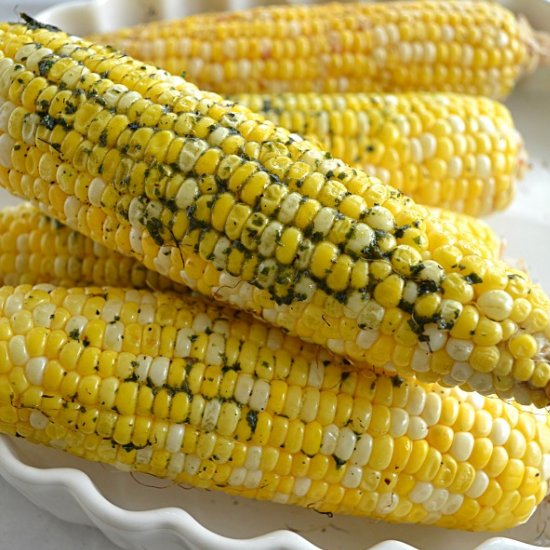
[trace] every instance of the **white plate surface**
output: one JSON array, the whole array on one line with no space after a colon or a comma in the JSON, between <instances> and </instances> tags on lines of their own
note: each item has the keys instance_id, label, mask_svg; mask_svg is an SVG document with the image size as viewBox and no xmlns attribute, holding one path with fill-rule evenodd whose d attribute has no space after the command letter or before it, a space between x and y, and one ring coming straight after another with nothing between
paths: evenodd
<instances>
[{"instance_id":1,"label":"white plate surface","mask_svg":"<svg viewBox=\"0 0 550 550\"><path fill-rule=\"evenodd\" d=\"M550 506L544 504L526 525L500 534L497 538L485 534L463 533L428 527L392 525L355 518L326 516L308 510L268 503L260 503L216 493L171 486L167 482L143 475L134 476L105 466L80 460L55 450L35 447L23 441L0 436L0 475L36 504L64 520L97 526L112 541L124 548L139 550L213 549L220 550L317 550L365 550L372 547L378 550L441 550L524 550L544 547L550 550ZM516 201L506 212L490 216L489 221L508 243L506 256L525 261L533 278L550 292L550 71L546 70L520 85L508 102L531 156L532 169L520 186ZM100 0L94 3L78 2L47 10L39 18L78 34L133 24L145 19L149 9L154 3L157 16L174 17L206 9L236 9L259 3L252 0L187 0ZM543 0L521 0L521 10L550 32L550 6ZM0 192L0 206L16 200ZM509 6L520 3L508 0Z\"/></svg>"}]
</instances>

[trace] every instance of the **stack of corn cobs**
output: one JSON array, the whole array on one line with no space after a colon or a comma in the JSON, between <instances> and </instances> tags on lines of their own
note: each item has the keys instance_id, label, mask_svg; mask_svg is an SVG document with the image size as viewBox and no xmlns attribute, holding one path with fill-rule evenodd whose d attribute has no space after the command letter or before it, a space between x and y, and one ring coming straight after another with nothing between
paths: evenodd
<instances>
[{"instance_id":1,"label":"stack of corn cobs","mask_svg":"<svg viewBox=\"0 0 550 550\"><path fill-rule=\"evenodd\" d=\"M498 103L521 76L544 61L544 38L496 3L447 1L262 8L240 13L207 14L83 40L26 18L22 24L0 24L0 184L29 203L3 211L0 218L0 430L87 458L201 487L329 512L474 530L500 530L525 521L548 493L550 470L550 326L550 299L527 275L501 261L499 240L486 224L471 217L507 207L527 160L507 108Z\"/></svg>"}]
</instances>

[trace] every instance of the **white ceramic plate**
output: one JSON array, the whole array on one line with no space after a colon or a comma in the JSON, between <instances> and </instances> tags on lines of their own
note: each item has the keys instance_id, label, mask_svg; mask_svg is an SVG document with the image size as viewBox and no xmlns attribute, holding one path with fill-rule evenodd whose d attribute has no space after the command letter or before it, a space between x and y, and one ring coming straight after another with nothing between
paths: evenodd
<instances>
[{"instance_id":1,"label":"white ceramic plate","mask_svg":"<svg viewBox=\"0 0 550 550\"><path fill-rule=\"evenodd\" d=\"M83 461L55 450L36 447L19 440L0 437L0 475L40 507L67 521L95 525L116 544L132 550L174 550L178 549L223 550L317 550L364 550L373 547L377 550L441 550L531 550L550 544L550 505L543 505L526 525L500 534L497 539L486 534L462 533L427 527L391 525L356 518L330 517L299 508L251 501L222 494L170 486L167 482L148 476L135 476L104 466ZM521 84L508 103L526 140L533 168L520 187L517 199L508 211L493 216L488 220L508 242L507 257L525 260L533 277L550 291L550 71L542 71L530 80ZM48 10L39 16L41 20L81 34L133 24L146 19L153 5L158 17L174 17L205 9L234 9L260 3L254 0L120 0L100 0L93 3L71 3ZM521 10L550 32L550 5L543 0L521 0ZM0 205L16 201L0 192Z\"/></svg>"}]
</instances>

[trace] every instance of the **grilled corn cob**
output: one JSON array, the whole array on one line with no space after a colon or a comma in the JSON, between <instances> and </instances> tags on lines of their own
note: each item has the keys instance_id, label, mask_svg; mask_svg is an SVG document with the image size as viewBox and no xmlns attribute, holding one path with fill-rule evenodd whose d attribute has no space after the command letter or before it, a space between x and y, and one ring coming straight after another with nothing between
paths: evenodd
<instances>
[{"instance_id":1,"label":"grilled corn cob","mask_svg":"<svg viewBox=\"0 0 550 550\"><path fill-rule=\"evenodd\" d=\"M325 5L264 7L232 13L203 14L169 22L158 22L90 37L94 41L111 44L133 56L164 68L173 73L186 72L190 80L202 88L225 94L260 92L355 92L423 90L428 91L453 91L499 98L507 95L519 78L550 58L548 38L532 31L528 24L495 2L463 1L413 1L408 2L358 3L332 3Z\"/></svg>"},{"instance_id":2,"label":"grilled corn cob","mask_svg":"<svg viewBox=\"0 0 550 550\"><path fill-rule=\"evenodd\" d=\"M29 204L23 203L16 207L7 207L0 211L0 285L9 285L49 283L66 287L94 285L145 288L156 290L174 289L182 293L186 288L147 268L132 258L121 255L97 243L44 214ZM471 240L472 246L485 247L485 254L498 257L501 245L499 239L487 224L477 219L447 211L433 209L432 213L440 219L439 233L456 232L456 239Z\"/></svg>"},{"instance_id":3,"label":"grilled corn cob","mask_svg":"<svg viewBox=\"0 0 550 550\"><path fill-rule=\"evenodd\" d=\"M57 218L108 247L137 258L148 267L209 296L251 312L297 336L322 345L360 365L366 364L429 382L438 381L546 406L550 389L550 300L524 273L478 253L470 245L437 228L426 210L398 191L337 160L310 143L213 94L202 92L182 79L136 61L113 50L30 24L0 26L0 101L0 183L15 194L30 199Z\"/></svg>"},{"instance_id":4,"label":"grilled corn cob","mask_svg":"<svg viewBox=\"0 0 550 550\"><path fill-rule=\"evenodd\" d=\"M505 106L489 99L453 94L408 93L395 95L375 94L243 94L230 98L280 125L305 137L312 137L336 157L358 167L401 190L422 204L438 206L475 215L483 215L507 207L515 194L515 182L523 175L527 163L522 141Z\"/></svg>"},{"instance_id":5,"label":"grilled corn cob","mask_svg":"<svg viewBox=\"0 0 550 550\"><path fill-rule=\"evenodd\" d=\"M187 296L95 287L69 290L47 285L0 288L0 431L57 447L82 457L173 479L177 482L259 499L301 505L321 511L369 516L395 522L423 523L473 530L501 530L525 521L547 493L550 473L550 430L548 414L475 394L361 372L331 360L326 352L235 312Z\"/></svg>"}]
</instances>

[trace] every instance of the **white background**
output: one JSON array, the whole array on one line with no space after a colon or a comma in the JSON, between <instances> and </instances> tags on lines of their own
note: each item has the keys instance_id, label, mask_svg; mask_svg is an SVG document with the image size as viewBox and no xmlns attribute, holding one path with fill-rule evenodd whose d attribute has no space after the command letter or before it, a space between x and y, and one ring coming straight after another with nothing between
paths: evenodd
<instances>
[{"instance_id":1,"label":"white background","mask_svg":"<svg viewBox=\"0 0 550 550\"><path fill-rule=\"evenodd\" d=\"M0 476L0 549L5 550L30 550L35 549L52 550L114 550L118 548L108 541L98 530L88 527L70 524L57 519L34 505L9 485ZM23 1L0 0L0 21L16 21L18 12L27 12L32 15L45 8L65 0L58 0L54 2L46 0Z\"/></svg>"}]
</instances>

